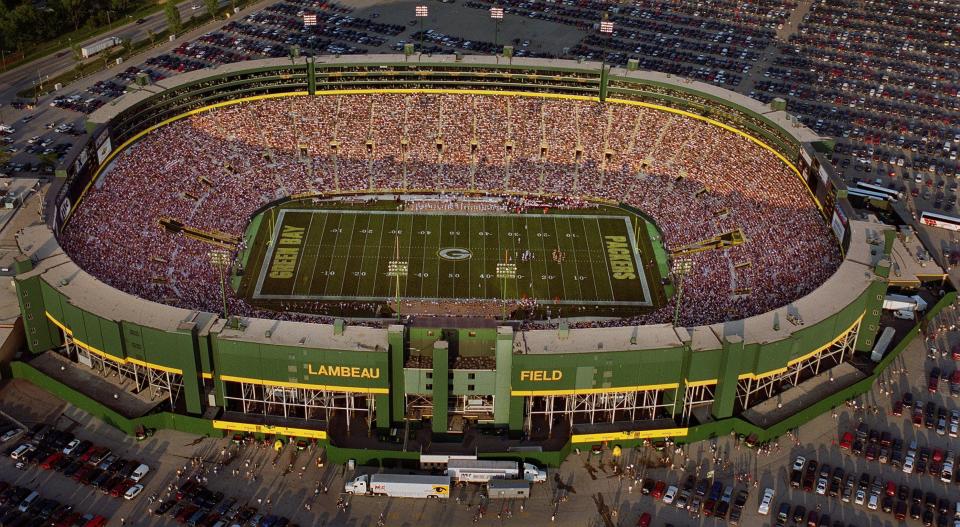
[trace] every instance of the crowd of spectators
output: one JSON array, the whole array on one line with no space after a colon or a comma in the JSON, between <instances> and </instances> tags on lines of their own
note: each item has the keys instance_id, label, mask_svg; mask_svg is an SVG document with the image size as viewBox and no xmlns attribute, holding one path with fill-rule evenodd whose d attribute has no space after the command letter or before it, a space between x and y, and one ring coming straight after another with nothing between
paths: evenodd
<instances>
[{"instance_id":1,"label":"crowd of spectators","mask_svg":"<svg viewBox=\"0 0 960 527\"><path fill-rule=\"evenodd\" d=\"M584 205L581 195L627 203L647 213L660 227L666 249L673 250L740 228L747 242L734 248L693 254L693 268L685 278L682 323L692 325L745 317L777 308L815 289L835 270L841 258L831 234L800 179L768 151L735 134L694 119L642 107L591 102L475 95L371 94L276 99L248 102L194 115L150 133L116 159L92 189L63 232L61 243L79 265L106 283L140 297L177 306L218 312L221 308L218 272L208 259L208 244L162 229L160 220L167 217L203 231L220 231L241 238L253 211L286 195L393 189L419 190L449 196L468 189L499 193L558 194L571 208ZM242 298L230 296L230 313L276 318L278 314L257 309ZM673 318L670 304L650 314L618 323L664 322ZM512 196L504 199L504 207L511 209L543 205L540 199Z\"/></svg>"}]
</instances>

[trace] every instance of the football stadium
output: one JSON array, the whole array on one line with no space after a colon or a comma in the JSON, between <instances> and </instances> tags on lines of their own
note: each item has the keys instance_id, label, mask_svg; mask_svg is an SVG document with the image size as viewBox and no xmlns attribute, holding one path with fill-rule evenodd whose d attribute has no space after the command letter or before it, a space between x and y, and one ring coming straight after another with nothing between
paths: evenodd
<instances>
[{"instance_id":1,"label":"football stadium","mask_svg":"<svg viewBox=\"0 0 960 527\"><path fill-rule=\"evenodd\" d=\"M780 99L764 104L715 86L665 74L587 62L476 56L373 55L259 60L200 70L141 86L89 116L90 141L65 170L47 224L20 232L16 285L30 354L12 365L13 376L29 379L128 432L165 426L210 435L245 433L316 439L343 459L403 458L462 450L537 458L555 465L574 447L665 440L689 442L732 432L766 441L868 389L892 356L894 343L915 332L919 320L890 322L882 307L888 289L922 296L936 310L952 298L936 265L914 265L892 227L860 221L825 156L834 145L788 116Z\"/></svg>"}]
</instances>

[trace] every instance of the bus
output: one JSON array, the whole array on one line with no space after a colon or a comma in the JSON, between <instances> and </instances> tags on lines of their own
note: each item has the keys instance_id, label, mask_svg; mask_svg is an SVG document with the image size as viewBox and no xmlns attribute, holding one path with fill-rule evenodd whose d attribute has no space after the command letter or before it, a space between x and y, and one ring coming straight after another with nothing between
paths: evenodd
<instances>
[{"instance_id":1,"label":"bus","mask_svg":"<svg viewBox=\"0 0 960 527\"><path fill-rule=\"evenodd\" d=\"M893 199L889 195L865 190L855 187L849 187L848 190L848 195L853 196L871 199L881 201L892 201Z\"/></svg>"},{"instance_id":2,"label":"bus","mask_svg":"<svg viewBox=\"0 0 960 527\"><path fill-rule=\"evenodd\" d=\"M942 228L954 231L960 231L960 218L926 211L922 211L920 218L920 222L925 225Z\"/></svg>"},{"instance_id":3,"label":"bus","mask_svg":"<svg viewBox=\"0 0 960 527\"><path fill-rule=\"evenodd\" d=\"M869 183L861 180L856 183L857 188L863 191L886 195L890 197L890 200L897 200L903 197L902 193L896 190Z\"/></svg>"}]
</instances>

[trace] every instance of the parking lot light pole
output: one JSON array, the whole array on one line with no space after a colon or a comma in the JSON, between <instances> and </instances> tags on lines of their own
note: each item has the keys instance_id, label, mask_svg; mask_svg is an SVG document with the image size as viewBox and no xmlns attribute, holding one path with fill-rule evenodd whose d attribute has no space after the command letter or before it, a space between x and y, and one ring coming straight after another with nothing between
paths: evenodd
<instances>
[{"instance_id":1,"label":"parking lot light pole","mask_svg":"<svg viewBox=\"0 0 960 527\"><path fill-rule=\"evenodd\" d=\"M423 34L424 19L429 15L428 7L425 5L416 5L415 8L415 17L419 20L420 24L420 32L419 30L420 37L420 52L422 55L423 51L424 33Z\"/></svg>"},{"instance_id":2,"label":"parking lot light pole","mask_svg":"<svg viewBox=\"0 0 960 527\"><path fill-rule=\"evenodd\" d=\"M228 313L223 270L225 266L229 264L230 254L224 250L215 250L207 252L210 263L218 268L223 306L223 315L224 319L228 319Z\"/></svg>"}]
</instances>

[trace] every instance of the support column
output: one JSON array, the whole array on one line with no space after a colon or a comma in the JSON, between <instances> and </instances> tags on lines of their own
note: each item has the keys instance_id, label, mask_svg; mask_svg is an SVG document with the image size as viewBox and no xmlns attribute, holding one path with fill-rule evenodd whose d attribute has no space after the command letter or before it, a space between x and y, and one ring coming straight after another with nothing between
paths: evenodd
<instances>
[{"instance_id":1,"label":"support column","mask_svg":"<svg viewBox=\"0 0 960 527\"><path fill-rule=\"evenodd\" d=\"M448 429L448 401L449 395L448 362L449 342L441 340L434 343L433 352L433 381L432 385L433 407L432 432L436 434L445 434Z\"/></svg>"},{"instance_id":2,"label":"support column","mask_svg":"<svg viewBox=\"0 0 960 527\"><path fill-rule=\"evenodd\" d=\"M390 399L390 394L377 394L373 397L374 405L374 410L376 417L375 423L377 428L382 429L389 429L391 424Z\"/></svg>"},{"instance_id":3,"label":"support column","mask_svg":"<svg viewBox=\"0 0 960 527\"><path fill-rule=\"evenodd\" d=\"M679 384L675 392L665 391L665 402L673 402L672 416L674 417L678 414L682 415L685 402L686 402L686 390L690 367L692 360L692 350L691 346L692 338L688 331L684 328L674 328L678 336L683 343L683 352L681 370L679 378Z\"/></svg>"},{"instance_id":4,"label":"support column","mask_svg":"<svg viewBox=\"0 0 960 527\"><path fill-rule=\"evenodd\" d=\"M395 324L389 326L388 331L389 396L376 397L377 419L377 426L381 428L389 428L390 424L400 421L405 414L405 390L404 367L406 345L406 326Z\"/></svg>"},{"instance_id":5,"label":"support column","mask_svg":"<svg viewBox=\"0 0 960 527\"><path fill-rule=\"evenodd\" d=\"M524 397L520 396L516 397L511 396L509 399L510 403L509 418L509 430L512 435L516 434L518 435L523 432L524 409Z\"/></svg>"},{"instance_id":6,"label":"support column","mask_svg":"<svg viewBox=\"0 0 960 527\"><path fill-rule=\"evenodd\" d=\"M715 398L712 408L712 414L715 419L722 419L732 416L736 397L739 372L739 363L737 359L741 357L744 347L744 343L742 337L736 335L725 337L722 343L721 360L717 386L715 392Z\"/></svg>"},{"instance_id":7,"label":"support column","mask_svg":"<svg viewBox=\"0 0 960 527\"><path fill-rule=\"evenodd\" d=\"M511 407L510 400L512 372L513 329L509 326L500 326L497 330L497 337L495 351L496 366L494 398L494 425L508 427L511 419Z\"/></svg>"}]
</instances>

